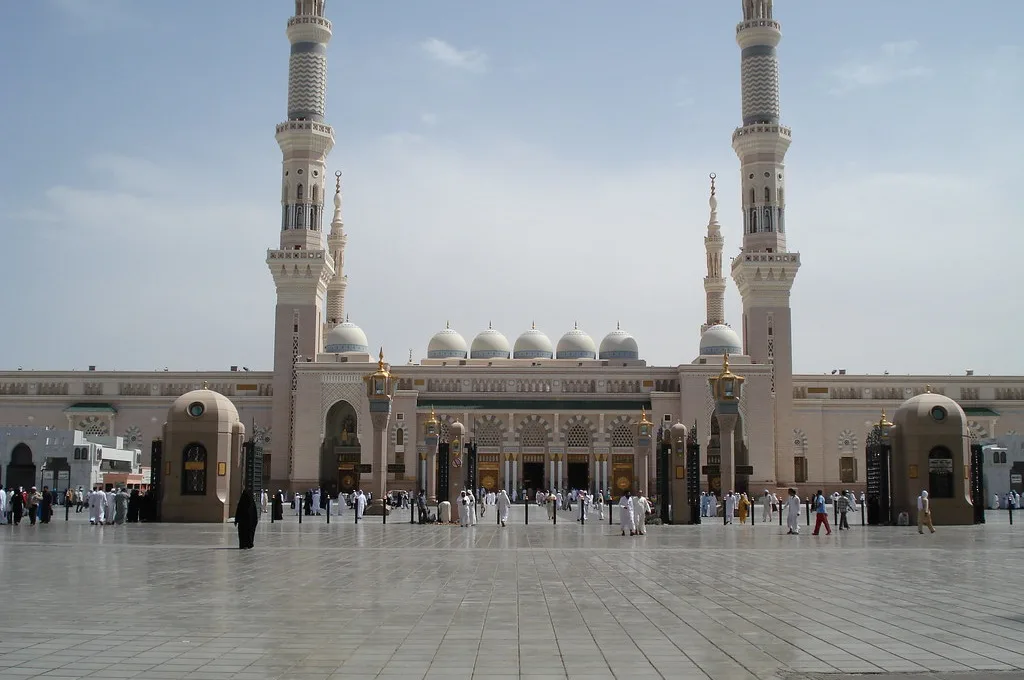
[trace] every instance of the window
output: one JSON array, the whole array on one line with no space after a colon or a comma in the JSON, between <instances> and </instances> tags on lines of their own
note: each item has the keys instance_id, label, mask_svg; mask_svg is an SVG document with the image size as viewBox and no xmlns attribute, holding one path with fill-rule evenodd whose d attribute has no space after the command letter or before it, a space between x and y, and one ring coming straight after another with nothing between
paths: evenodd
<instances>
[{"instance_id":1,"label":"window","mask_svg":"<svg viewBox=\"0 0 1024 680\"><path fill-rule=\"evenodd\" d=\"M797 483L806 483L808 475L807 472L807 458L804 456L798 456L794 458L794 481Z\"/></svg>"},{"instance_id":2,"label":"window","mask_svg":"<svg viewBox=\"0 0 1024 680\"><path fill-rule=\"evenodd\" d=\"M634 440L632 427L627 422L616 427L611 434L611 443L613 447L634 447Z\"/></svg>"},{"instance_id":3,"label":"window","mask_svg":"<svg viewBox=\"0 0 1024 680\"><path fill-rule=\"evenodd\" d=\"M849 456L840 457L840 481L844 484L852 484L857 482L857 461L855 457Z\"/></svg>"},{"instance_id":4,"label":"window","mask_svg":"<svg viewBox=\"0 0 1024 680\"><path fill-rule=\"evenodd\" d=\"M566 441L568 447L590 447L591 441L590 432L584 425L577 423L568 430Z\"/></svg>"},{"instance_id":5,"label":"window","mask_svg":"<svg viewBox=\"0 0 1024 680\"><path fill-rule=\"evenodd\" d=\"M395 441L397 446L404 446L405 432L403 428L398 428L396 431L396 437Z\"/></svg>"},{"instance_id":6,"label":"window","mask_svg":"<svg viewBox=\"0 0 1024 680\"><path fill-rule=\"evenodd\" d=\"M765 187L764 192L764 200L767 205L771 202L771 194L770 189L769 187Z\"/></svg>"},{"instance_id":7,"label":"window","mask_svg":"<svg viewBox=\"0 0 1024 680\"><path fill-rule=\"evenodd\" d=\"M547 445L548 438L546 429L538 422L531 422L524 427L520 433L520 446L525 447L543 447Z\"/></svg>"},{"instance_id":8,"label":"window","mask_svg":"<svg viewBox=\"0 0 1024 680\"><path fill-rule=\"evenodd\" d=\"M206 496L207 460L207 452L204 446L198 443L191 443L184 448L182 459L182 496L192 495L199 496Z\"/></svg>"},{"instance_id":9,"label":"window","mask_svg":"<svg viewBox=\"0 0 1024 680\"><path fill-rule=\"evenodd\" d=\"M936 446L929 453L928 460L929 490L932 498L954 498L954 470L952 453L946 447Z\"/></svg>"},{"instance_id":10,"label":"window","mask_svg":"<svg viewBox=\"0 0 1024 680\"><path fill-rule=\"evenodd\" d=\"M297 200L300 202L304 200L304 187L302 184L298 184L296 194Z\"/></svg>"},{"instance_id":11,"label":"window","mask_svg":"<svg viewBox=\"0 0 1024 680\"><path fill-rule=\"evenodd\" d=\"M479 446L488 447L497 447L501 446L503 436L503 432L500 424L493 422L485 422L478 425L476 429L476 440Z\"/></svg>"}]
</instances>

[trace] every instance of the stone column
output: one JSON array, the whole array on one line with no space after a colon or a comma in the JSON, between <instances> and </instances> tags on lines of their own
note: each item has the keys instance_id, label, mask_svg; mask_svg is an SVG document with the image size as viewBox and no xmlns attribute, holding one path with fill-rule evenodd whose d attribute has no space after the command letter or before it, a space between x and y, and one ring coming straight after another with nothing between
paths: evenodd
<instances>
[{"instance_id":1,"label":"stone column","mask_svg":"<svg viewBox=\"0 0 1024 680\"><path fill-rule=\"evenodd\" d=\"M521 488L520 476L518 462L516 454L510 454L511 458L511 469L512 467L511 479L512 489Z\"/></svg>"},{"instance_id":2,"label":"stone column","mask_svg":"<svg viewBox=\"0 0 1024 680\"><path fill-rule=\"evenodd\" d=\"M437 489L437 459L438 447L436 441L432 446L428 446L426 464L426 493L430 504L437 504L437 499L436 493Z\"/></svg>"},{"instance_id":3,"label":"stone column","mask_svg":"<svg viewBox=\"0 0 1024 680\"><path fill-rule=\"evenodd\" d=\"M385 502L387 477L386 444L385 438L391 410L391 400L370 400L371 421L373 428L371 489L373 496L370 506L366 508L365 515L383 515L388 513L387 506Z\"/></svg>"},{"instance_id":4,"label":"stone column","mask_svg":"<svg viewBox=\"0 0 1024 680\"><path fill-rule=\"evenodd\" d=\"M563 461L563 454L556 454L556 461L557 480L555 485L556 489L560 489L564 488L563 475L564 470Z\"/></svg>"},{"instance_id":5,"label":"stone column","mask_svg":"<svg viewBox=\"0 0 1024 680\"><path fill-rule=\"evenodd\" d=\"M503 471L503 487L507 493L511 494L512 484L511 460L509 454L504 454Z\"/></svg>"},{"instance_id":6,"label":"stone column","mask_svg":"<svg viewBox=\"0 0 1024 680\"><path fill-rule=\"evenodd\" d=\"M634 494L643 492L645 496L649 496L649 491L646 487L649 477L649 461L646 452L642 450L638 450L636 454L635 461L637 470L636 487L633 491Z\"/></svg>"},{"instance_id":7,"label":"stone column","mask_svg":"<svg viewBox=\"0 0 1024 680\"><path fill-rule=\"evenodd\" d=\"M465 477L466 473L464 465L463 448L466 432L465 426L457 420L449 426L449 462L448 491L452 509L452 522L458 522L460 509L458 501L461 492L465 487Z\"/></svg>"},{"instance_id":8,"label":"stone column","mask_svg":"<svg viewBox=\"0 0 1024 680\"><path fill-rule=\"evenodd\" d=\"M418 457L417 466L418 464L417 484L418 488L415 490L417 495L423 490L427 490L427 452L421 452Z\"/></svg>"},{"instance_id":9,"label":"stone column","mask_svg":"<svg viewBox=\"0 0 1024 680\"><path fill-rule=\"evenodd\" d=\"M738 417L737 413L723 412L723 408L719 408L717 415L720 428L720 445L721 461L720 470L721 488L723 496L730 491L735 491L735 427Z\"/></svg>"}]
</instances>

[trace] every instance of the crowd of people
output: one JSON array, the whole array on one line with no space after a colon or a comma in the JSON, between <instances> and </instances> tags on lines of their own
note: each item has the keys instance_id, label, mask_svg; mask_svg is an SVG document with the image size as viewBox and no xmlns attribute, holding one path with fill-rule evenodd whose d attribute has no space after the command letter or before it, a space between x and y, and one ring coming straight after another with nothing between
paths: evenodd
<instances>
[{"instance_id":1,"label":"crowd of people","mask_svg":"<svg viewBox=\"0 0 1024 680\"><path fill-rule=\"evenodd\" d=\"M125 487L118 487L97 485L90 491L85 491L83 487L68 489L62 494L44 485L40 492L34 485L27 490L21 487L0 490L0 524L20 525L25 518L32 525L38 523L47 524L51 521L55 507L63 505L68 513L73 506L76 514L87 510L89 517L89 523L93 525L110 525L154 520L155 509L152 497L145 490L133 489L129 492Z\"/></svg>"}]
</instances>

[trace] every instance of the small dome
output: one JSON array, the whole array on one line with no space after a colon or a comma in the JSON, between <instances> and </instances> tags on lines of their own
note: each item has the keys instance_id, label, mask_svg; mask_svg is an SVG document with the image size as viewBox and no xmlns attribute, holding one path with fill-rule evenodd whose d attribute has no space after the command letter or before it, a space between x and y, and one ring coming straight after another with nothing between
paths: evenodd
<instances>
[{"instance_id":1,"label":"small dome","mask_svg":"<svg viewBox=\"0 0 1024 680\"><path fill-rule=\"evenodd\" d=\"M434 335L428 343L427 359L465 359L468 353L467 344L464 338L456 331L446 324L446 327Z\"/></svg>"},{"instance_id":2,"label":"small dome","mask_svg":"<svg viewBox=\"0 0 1024 680\"><path fill-rule=\"evenodd\" d=\"M230 424L239 422L238 410L227 396L205 388L191 391L178 397L173 403L168 412L167 422L194 422Z\"/></svg>"},{"instance_id":3,"label":"small dome","mask_svg":"<svg viewBox=\"0 0 1024 680\"><path fill-rule=\"evenodd\" d=\"M494 329L489 325L487 329L478 334L473 340L471 345L470 354L470 359L508 359L510 356L510 345L506 337L500 332Z\"/></svg>"},{"instance_id":4,"label":"small dome","mask_svg":"<svg viewBox=\"0 0 1024 680\"><path fill-rule=\"evenodd\" d=\"M325 341L324 352L329 353L369 353L368 342L364 332L356 325L347 321L338 325L329 332Z\"/></svg>"},{"instance_id":5,"label":"small dome","mask_svg":"<svg viewBox=\"0 0 1024 680\"><path fill-rule=\"evenodd\" d=\"M587 334L576 326L561 337L557 345L556 356L557 359L595 359L597 354L595 344L592 338Z\"/></svg>"},{"instance_id":6,"label":"small dome","mask_svg":"<svg viewBox=\"0 0 1024 680\"><path fill-rule=\"evenodd\" d=\"M554 355L551 341L543 332L538 330L534 324L532 327L517 338L514 347L513 354L513 358L518 359L552 359Z\"/></svg>"},{"instance_id":7,"label":"small dome","mask_svg":"<svg viewBox=\"0 0 1024 680\"><path fill-rule=\"evenodd\" d=\"M733 354L738 355L742 354L742 344L738 335L730 326L723 324L718 324L710 327L702 334L700 342L700 356Z\"/></svg>"},{"instance_id":8,"label":"small dome","mask_svg":"<svg viewBox=\"0 0 1024 680\"><path fill-rule=\"evenodd\" d=\"M630 360L639 360L639 353L636 341L632 335L617 326L616 330L605 336L600 345L599 358L603 360L623 359Z\"/></svg>"},{"instance_id":9,"label":"small dome","mask_svg":"<svg viewBox=\"0 0 1024 680\"><path fill-rule=\"evenodd\" d=\"M906 400L899 406L892 419L894 425L898 426L904 435L930 434L939 431L952 431L961 432L964 437L970 437L967 422L967 417L961 406L954 400L941 394L926 392Z\"/></svg>"}]
</instances>

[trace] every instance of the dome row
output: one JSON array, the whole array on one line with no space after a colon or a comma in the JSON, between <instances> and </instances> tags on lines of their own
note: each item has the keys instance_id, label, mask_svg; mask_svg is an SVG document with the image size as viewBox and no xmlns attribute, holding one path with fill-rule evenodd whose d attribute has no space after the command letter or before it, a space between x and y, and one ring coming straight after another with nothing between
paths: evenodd
<instances>
[{"instance_id":1,"label":"dome row","mask_svg":"<svg viewBox=\"0 0 1024 680\"><path fill-rule=\"evenodd\" d=\"M456 331L447 326L432 337L428 345L427 359L470 359L589 359L614 359L635 360L639 359L638 345L632 335L618 328L604 337L598 349L591 337L577 327L564 334L554 349L550 339L534 326L519 336L511 350L507 337L490 326L475 337L469 348L464 338Z\"/></svg>"}]
</instances>

